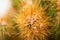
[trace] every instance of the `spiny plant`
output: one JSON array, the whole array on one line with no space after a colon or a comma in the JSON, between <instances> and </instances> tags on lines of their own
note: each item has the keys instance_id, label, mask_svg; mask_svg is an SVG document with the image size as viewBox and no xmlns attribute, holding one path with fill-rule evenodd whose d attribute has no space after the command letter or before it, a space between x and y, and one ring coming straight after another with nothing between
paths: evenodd
<instances>
[{"instance_id":1,"label":"spiny plant","mask_svg":"<svg viewBox=\"0 0 60 40\"><path fill-rule=\"evenodd\" d=\"M59 3L58 0L11 0L12 2L12 3L14 10L15 11L11 12L11 15L9 14L6 16L5 21L8 23L5 25L0 24L0 28L2 29L1 32L2 36L1 34L0 37L1 39L0 40L56 40L60 40L60 7L58 3Z\"/></svg>"},{"instance_id":2,"label":"spiny plant","mask_svg":"<svg viewBox=\"0 0 60 40\"><path fill-rule=\"evenodd\" d=\"M19 35L20 39L21 40L47 40L47 37L49 32L47 28L48 20L45 14L43 7L39 6L39 1L41 0L21 0L26 4L20 8L18 14L16 14L15 19L15 21L18 25L20 29L20 37ZM16 22L16 20L17 20L17 21Z\"/></svg>"}]
</instances>

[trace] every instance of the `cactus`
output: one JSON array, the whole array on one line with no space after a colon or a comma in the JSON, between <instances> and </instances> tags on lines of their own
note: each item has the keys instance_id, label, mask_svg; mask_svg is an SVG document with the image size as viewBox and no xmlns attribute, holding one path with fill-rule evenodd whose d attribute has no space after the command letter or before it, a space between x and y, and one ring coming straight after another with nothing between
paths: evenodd
<instances>
[{"instance_id":1,"label":"cactus","mask_svg":"<svg viewBox=\"0 0 60 40\"><path fill-rule=\"evenodd\" d=\"M2 35L0 35L1 40L60 40L60 8L59 1L57 0L11 0L12 4L12 6L14 10L13 13L12 11L10 16L9 14L7 15L6 16L4 20L8 23L5 25L0 24L1 29L3 29L1 32ZM5 28L2 28L3 27Z\"/></svg>"}]
</instances>

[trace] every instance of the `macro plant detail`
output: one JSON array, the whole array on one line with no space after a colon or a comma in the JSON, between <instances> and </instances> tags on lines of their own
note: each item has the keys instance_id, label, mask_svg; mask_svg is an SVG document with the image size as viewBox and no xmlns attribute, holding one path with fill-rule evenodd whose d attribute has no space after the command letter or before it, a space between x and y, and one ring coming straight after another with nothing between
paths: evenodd
<instances>
[{"instance_id":1,"label":"macro plant detail","mask_svg":"<svg viewBox=\"0 0 60 40\"><path fill-rule=\"evenodd\" d=\"M11 2L11 6L6 14L7 15L5 15L2 17L0 17L0 40L60 40L60 1L58 0L10 0Z\"/></svg>"}]
</instances>

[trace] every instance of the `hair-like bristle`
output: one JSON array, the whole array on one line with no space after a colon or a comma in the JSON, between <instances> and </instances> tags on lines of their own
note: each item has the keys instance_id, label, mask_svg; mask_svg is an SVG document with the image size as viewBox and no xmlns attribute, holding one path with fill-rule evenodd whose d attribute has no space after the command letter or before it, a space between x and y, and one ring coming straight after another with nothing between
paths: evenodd
<instances>
[{"instance_id":1,"label":"hair-like bristle","mask_svg":"<svg viewBox=\"0 0 60 40\"><path fill-rule=\"evenodd\" d=\"M32 4L28 5L30 4L26 4L20 9L18 15L17 13L15 17L16 19L15 20L19 27L21 31L20 34L20 36L18 36L22 39L20 40L47 40L47 37L49 32L47 28L48 21L44 13L44 11L43 7L39 7L37 2L36 1L38 0L36 0L34 4L33 1ZM28 1L29 0L27 0L27 1ZM16 21L16 20L17 20L18 21ZM32 0L31 0L31 1L32 1Z\"/></svg>"}]
</instances>

